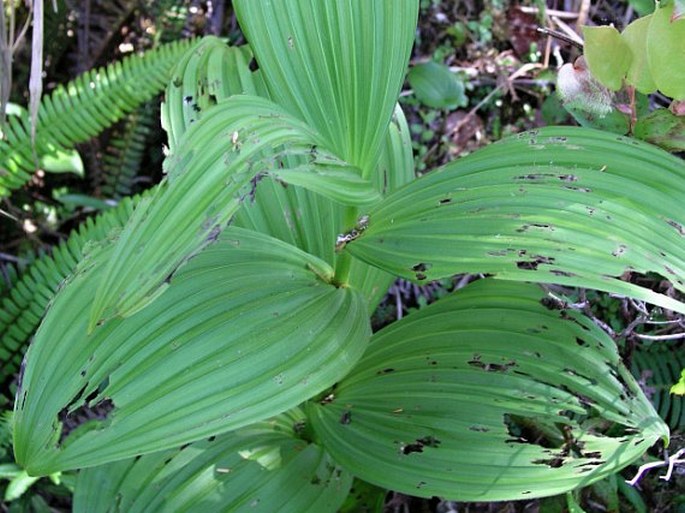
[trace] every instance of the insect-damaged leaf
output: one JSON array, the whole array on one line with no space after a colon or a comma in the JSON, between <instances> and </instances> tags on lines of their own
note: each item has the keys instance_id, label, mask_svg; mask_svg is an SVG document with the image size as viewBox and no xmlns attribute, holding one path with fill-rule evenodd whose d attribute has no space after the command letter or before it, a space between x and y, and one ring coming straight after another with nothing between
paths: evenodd
<instances>
[{"instance_id":1,"label":"insect-damaged leaf","mask_svg":"<svg viewBox=\"0 0 685 513\"><path fill-rule=\"evenodd\" d=\"M165 293L148 307L127 319L113 319L87 336L87 316L94 296L92 281L111 249L106 247L86 260L74 276L58 294L27 353L25 371L16 404L15 453L18 461L32 474L43 475L63 469L89 466L168 448L241 427L291 408L343 377L360 356L370 333L365 301L357 291L329 286L333 271L327 264L273 238L230 227L210 246L173 277Z\"/></svg>"},{"instance_id":2,"label":"insect-damaged leaf","mask_svg":"<svg viewBox=\"0 0 685 513\"><path fill-rule=\"evenodd\" d=\"M502 279L544 282L586 287L632 296L685 314L685 304L621 280L623 273L659 273L671 281L678 290L685 291L685 166L681 160L645 143L589 129L562 127L524 133L501 141L404 186L369 211L368 229L346 247L352 254L385 270L419 281L437 279L459 273L491 273Z\"/></svg>"},{"instance_id":3,"label":"insect-damaged leaf","mask_svg":"<svg viewBox=\"0 0 685 513\"><path fill-rule=\"evenodd\" d=\"M250 427L174 449L155 453L84 470L79 473L75 487L74 513L87 513L208 512L220 511L228 513L259 511L286 513L335 513L344 500L352 481L351 475L338 467L320 446L298 439L294 427L300 426L301 416L288 414Z\"/></svg>"},{"instance_id":4,"label":"insect-damaged leaf","mask_svg":"<svg viewBox=\"0 0 685 513\"><path fill-rule=\"evenodd\" d=\"M482 280L376 333L362 359L324 402L311 404L308 410L314 429L334 458L345 468L365 481L404 493L427 497L436 495L462 501L511 500L558 494L611 475L640 456L658 439L668 437L668 430L619 358L614 342L589 320L572 311L548 309L545 294L537 286Z\"/></svg>"},{"instance_id":5,"label":"insect-damaged leaf","mask_svg":"<svg viewBox=\"0 0 685 513\"><path fill-rule=\"evenodd\" d=\"M212 106L232 95L241 94L258 95L258 89L249 65L251 51L247 46L230 47L218 37L206 36L184 54L174 70L173 76L165 91L165 100L162 104L161 113L162 125L167 133L170 152L175 152L183 135L193 123L197 123Z\"/></svg>"},{"instance_id":6,"label":"insect-damaged leaf","mask_svg":"<svg viewBox=\"0 0 685 513\"><path fill-rule=\"evenodd\" d=\"M203 118L186 133L179 148L165 164L169 175L149 201L140 203L119 237L110 260L102 271L90 318L89 330L110 317L129 315L144 307L161 292L165 282L191 257L212 241L244 202L251 200L260 179L285 163L285 158L291 155L304 157L305 163L296 160L299 169L335 169L336 175L359 172L326 152L317 133L266 99L245 95L231 97L207 111ZM359 200L363 203L369 199L362 184L357 182L353 191L340 187L336 190L321 183L329 180L326 174L313 174L310 180L300 183L342 202ZM279 177L286 180L286 175L279 172Z\"/></svg>"},{"instance_id":7,"label":"insect-damaged leaf","mask_svg":"<svg viewBox=\"0 0 685 513\"><path fill-rule=\"evenodd\" d=\"M385 0L367 1L345 0L324 3L319 0L274 1L266 0L239 0L234 3L240 24L252 48L273 100L317 129L328 143L328 147L343 159L363 169L365 177L371 177L404 77L414 36L419 0Z\"/></svg>"}]
</instances>

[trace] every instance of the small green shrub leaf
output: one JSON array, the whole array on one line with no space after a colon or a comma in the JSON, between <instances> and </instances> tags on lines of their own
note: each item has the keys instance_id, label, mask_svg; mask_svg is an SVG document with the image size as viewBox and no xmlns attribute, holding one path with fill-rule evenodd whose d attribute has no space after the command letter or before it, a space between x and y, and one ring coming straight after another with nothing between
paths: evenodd
<instances>
[{"instance_id":1,"label":"small green shrub leaf","mask_svg":"<svg viewBox=\"0 0 685 513\"><path fill-rule=\"evenodd\" d=\"M428 62L413 66L407 77L410 85L418 99L424 104L432 108L447 109L453 109L459 107L464 107L468 106L468 100L464 93L464 84L445 65L434 62Z\"/></svg>"},{"instance_id":2,"label":"small green shrub leaf","mask_svg":"<svg viewBox=\"0 0 685 513\"><path fill-rule=\"evenodd\" d=\"M357 291L328 284L334 272L326 263L271 237L231 227L170 280L163 295L146 308L126 319L114 319L87 335L88 314L94 295L93 283L112 252L111 245L93 248L53 301L28 351L15 414L15 455L31 475L43 475L69 468L85 467L165 449L235 429L272 416L291 408L342 378L361 355L370 333L366 303Z\"/></svg>"},{"instance_id":3,"label":"small green shrub leaf","mask_svg":"<svg viewBox=\"0 0 685 513\"><path fill-rule=\"evenodd\" d=\"M171 450L158 452L81 471L76 481L73 513L109 513L113 511L131 513L164 512L192 512L203 513L219 511L229 513L260 511L287 513L335 513L344 500L352 482L352 476L338 467L321 447L298 439L293 428L302 417L289 414L247 428Z\"/></svg>"},{"instance_id":4,"label":"small green shrub leaf","mask_svg":"<svg viewBox=\"0 0 685 513\"><path fill-rule=\"evenodd\" d=\"M634 461L659 439L668 439L669 431L620 359L613 341L590 320L573 311L557 309L540 287L483 279L375 333L363 358L323 401L310 404L307 411L317 434L336 460L349 471L368 482L404 493L426 497L438 496L461 501L491 501L525 499L562 493L604 478Z\"/></svg>"},{"instance_id":5,"label":"small green shrub leaf","mask_svg":"<svg viewBox=\"0 0 685 513\"><path fill-rule=\"evenodd\" d=\"M646 116L639 119L634 129L634 135L639 138L661 147L669 151L685 151L685 117L674 115L669 109L658 109Z\"/></svg>"},{"instance_id":6,"label":"small green shrub leaf","mask_svg":"<svg viewBox=\"0 0 685 513\"><path fill-rule=\"evenodd\" d=\"M647 48L650 71L656 85L662 93L677 100L685 100L685 19L680 19L673 21L675 6L673 2L663 6L658 6L651 18L647 40Z\"/></svg>"},{"instance_id":7,"label":"small green shrub leaf","mask_svg":"<svg viewBox=\"0 0 685 513\"><path fill-rule=\"evenodd\" d=\"M489 273L503 279L555 283L592 288L635 297L685 314L685 303L621 280L623 274L655 272L669 279L678 290L685 291L685 166L682 161L651 145L619 136L582 128L559 127L533 131L503 140L406 185L368 211L368 228L346 247L355 256L388 271L419 282L451 276L458 273Z\"/></svg>"},{"instance_id":8,"label":"small green shrub leaf","mask_svg":"<svg viewBox=\"0 0 685 513\"><path fill-rule=\"evenodd\" d=\"M629 47L615 28L608 26L583 26L584 44L584 55L591 73L598 81L611 90L616 91L622 88L624 78L631 64L632 55Z\"/></svg>"},{"instance_id":9,"label":"small green shrub leaf","mask_svg":"<svg viewBox=\"0 0 685 513\"><path fill-rule=\"evenodd\" d=\"M640 92L646 94L654 92L657 88L649 68L649 61L647 51L647 46L648 34L652 16L650 15L638 19L629 24L622 33L621 36L629 48L632 55L632 59L628 70L626 79L627 83L633 86Z\"/></svg>"},{"instance_id":10,"label":"small green shrub leaf","mask_svg":"<svg viewBox=\"0 0 685 513\"><path fill-rule=\"evenodd\" d=\"M327 146L339 157L362 169L365 178L369 178L374 171L389 122L403 82L414 36L419 4L419 0L395 0L322 2L318 0L275 2L268 0L236 0L235 7L240 24L254 53L273 100L318 130L327 142Z\"/></svg>"}]
</instances>

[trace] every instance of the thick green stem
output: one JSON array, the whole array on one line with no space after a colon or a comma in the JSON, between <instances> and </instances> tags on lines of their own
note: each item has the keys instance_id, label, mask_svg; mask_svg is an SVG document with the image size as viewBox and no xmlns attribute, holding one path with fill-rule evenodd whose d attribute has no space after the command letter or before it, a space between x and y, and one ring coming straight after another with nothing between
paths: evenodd
<instances>
[{"instance_id":1,"label":"thick green stem","mask_svg":"<svg viewBox=\"0 0 685 513\"><path fill-rule=\"evenodd\" d=\"M333 285L340 287L346 287L348 284L352 261L352 256L343 250L343 253L339 254L336 263L334 277L332 281ZM345 212L344 223L344 228L350 230L355 227L359 213L358 209L355 207L348 207Z\"/></svg>"}]
</instances>

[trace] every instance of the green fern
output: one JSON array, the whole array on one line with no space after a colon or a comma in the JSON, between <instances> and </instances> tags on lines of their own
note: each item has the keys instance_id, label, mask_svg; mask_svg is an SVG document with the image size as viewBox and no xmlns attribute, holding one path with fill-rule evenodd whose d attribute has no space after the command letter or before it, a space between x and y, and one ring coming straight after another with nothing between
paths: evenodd
<instances>
[{"instance_id":1,"label":"green fern","mask_svg":"<svg viewBox=\"0 0 685 513\"><path fill-rule=\"evenodd\" d=\"M102 161L102 166L98 183L101 195L106 198L118 199L122 197L131 195L133 183L140 170L141 163L145 154L148 139L155 126L159 124L159 111L156 105L148 102L127 117L119 126L115 128L107 145Z\"/></svg>"},{"instance_id":2,"label":"green fern","mask_svg":"<svg viewBox=\"0 0 685 513\"><path fill-rule=\"evenodd\" d=\"M0 383L6 384L19 369L28 341L37 327L49 303L66 277L71 274L83 256L83 250L86 243L104 240L112 231L124 225L140 197L123 198L117 207L107 211L94 218L90 218L70 234L68 239L53 248L52 253L39 256L22 272L10 290L6 292L0 306ZM12 272L18 274L16 270Z\"/></svg>"},{"instance_id":3,"label":"green fern","mask_svg":"<svg viewBox=\"0 0 685 513\"><path fill-rule=\"evenodd\" d=\"M37 129L36 153L40 155L49 153L59 147L70 148L80 142L86 141L114 123L162 90L170 78L172 69L181 56L194 42L189 40L164 45L141 56L135 55L100 69L87 72L42 99ZM20 187L29 180L35 166L31 143L29 117L25 115L9 117L4 138L0 140L0 197L7 196L12 190Z\"/></svg>"},{"instance_id":4,"label":"green fern","mask_svg":"<svg viewBox=\"0 0 685 513\"><path fill-rule=\"evenodd\" d=\"M669 425L672 430L683 430L685 426L685 407L683 397L671 395L669 391L671 386L678 381L681 371L685 366L685 351L677 350L672 345L665 343L656 343L649 346L639 346L632 357L632 373L643 385L655 408L659 414Z\"/></svg>"}]
</instances>

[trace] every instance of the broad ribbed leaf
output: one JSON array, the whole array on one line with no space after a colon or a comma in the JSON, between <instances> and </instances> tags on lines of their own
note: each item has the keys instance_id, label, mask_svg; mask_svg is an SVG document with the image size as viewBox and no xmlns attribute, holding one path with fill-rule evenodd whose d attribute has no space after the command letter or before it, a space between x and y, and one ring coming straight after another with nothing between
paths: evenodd
<instances>
[{"instance_id":1,"label":"broad ribbed leaf","mask_svg":"<svg viewBox=\"0 0 685 513\"><path fill-rule=\"evenodd\" d=\"M573 311L548 309L545 294L536 286L483 280L392 325L373 336L368 350L355 368L322 402L310 404L308 411L315 431L336 460L346 469L366 481L404 493L427 497L435 495L462 501L511 500L558 494L609 476L636 459L660 438L668 438L668 430L619 358L614 342L589 320Z\"/></svg>"},{"instance_id":2,"label":"broad ribbed leaf","mask_svg":"<svg viewBox=\"0 0 685 513\"><path fill-rule=\"evenodd\" d=\"M240 24L254 52L272 99L317 129L328 143L328 147L345 160L363 169L366 178L373 172L404 77L415 30L419 0L382 0L372 1L344 0L323 2L319 0L238 0L234 3Z\"/></svg>"},{"instance_id":3,"label":"broad ribbed leaf","mask_svg":"<svg viewBox=\"0 0 685 513\"><path fill-rule=\"evenodd\" d=\"M297 438L293 428L301 417L288 414L235 432L167 451L160 452L80 471L76 482L74 500L74 513L101 513L196 512L200 513L260 511L286 513L335 513L344 500L352 482L352 475L340 469L320 447Z\"/></svg>"},{"instance_id":4,"label":"broad ribbed leaf","mask_svg":"<svg viewBox=\"0 0 685 513\"><path fill-rule=\"evenodd\" d=\"M334 250L337 235L347 229L344 225L344 208L320 196L298 187L284 185L267 178L259 183L255 196L255 202L245 202L235 217L235 224L274 236L319 257L335 267L337 255ZM384 144L377 170L373 177L375 188L385 195L414 179L414 169L410 134L404 114L398 104L391 121ZM353 260L349 282L367 298L371 314L393 280L393 276L359 260Z\"/></svg>"},{"instance_id":5,"label":"broad ribbed leaf","mask_svg":"<svg viewBox=\"0 0 685 513\"><path fill-rule=\"evenodd\" d=\"M650 145L598 131L567 127L537 130L506 139L405 186L368 211L368 228L347 246L353 255L381 268L418 281L436 279L459 273L490 273L504 279L556 283L593 288L640 298L685 314L683 303L620 280L624 273L656 272L666 277L682 292L685 288L685 166L682 161Z\"/></svg>"},{"instance_id":6,"label":"broad ribbed leaf","mask_svg":"<svg viewBox=\"0 0 685 513\"><path fill-rule=\"evenodd\" d=\"M162 125L168 134L168 142L171 152L175 151L183 135L192 124L198 122L209 108L224 99L236 94L258 94L248 67L251 53L248 47L230 47L220 39L212 36L207 36L185 54L174 69L173 78L167 87L161 111Z\"/></svg>"},{"instance_id":7,"label":"broad ribbed leaf","mask_svg":"<svg viewBox=\"0 0 685 513\"><path fill-rule=\"evenodd\" d=\"M344 376L364 350L370 332L364 299L354 290L328 285L333 270L323 262L273 238L232 227L170 280L166 292L147 308L126 319L114 319L87 336L88 313L94 296L93 280L112 251L110 246L95 250L57 296L27 353L25 371L16 402L15 455L31 474L46 474L59 470L93 465L172 447L237 428L267 418L296 405Z\"/></svg>"},{"instance_id":8,"label":"broad ribbed leaf","mask_svg":"<svg viewBox=\"0 0 685 513\"><path fill-rule=\"evenodd\" d=\"M130 315L145 306L159 294L166 280L194 254L211 242L245 201L250 201L259 180L284 163L284 158L290 155L306 158L306 163L296 162L296 166L312 170L312 179L327 180L327 175L313 174L318 168L344 170L345 164L326 152L317 133L270 102L258 97L241 95L231 97L207 111L200 122L187 132L180 147L165 164L168 170L167 179L149 200L139 204L120 236L109 262L102 274L92 311L89 329L111 317ZM351 195L346 190L329 188L319 190L328 193L335 200L346 201L358 194L358 186Z\"/></svg>"}]
</instances>

